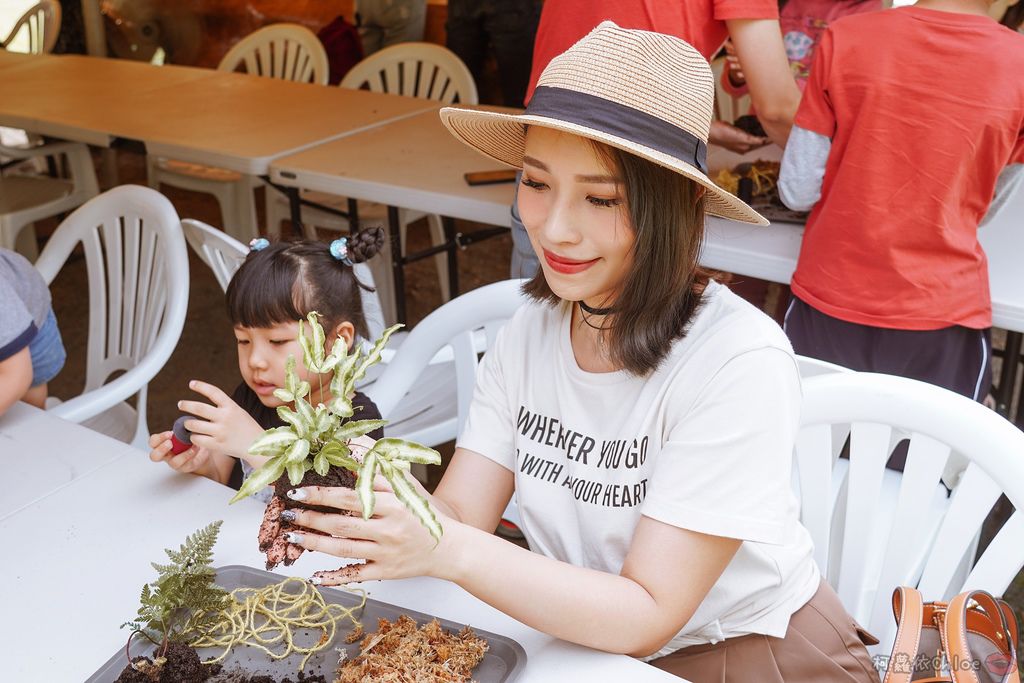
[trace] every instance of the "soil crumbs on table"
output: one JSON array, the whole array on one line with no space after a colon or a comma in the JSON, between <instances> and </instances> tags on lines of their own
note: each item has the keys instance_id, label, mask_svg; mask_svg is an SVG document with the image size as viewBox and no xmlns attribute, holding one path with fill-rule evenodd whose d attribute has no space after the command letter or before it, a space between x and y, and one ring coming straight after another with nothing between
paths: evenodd
<instances>
[{"instance_id":1,"label":"soil crumbs on table","mask_svg":"<svg viewBox=\"0 0 1024 683\"><path fill-rule=\"evenodd\" d=\"M329 683L325 677L319 674L313 675L307 675L301 672L295 677L287 677L280 680L272 676L264 674L252 674L236 669L223 671L219 674L208 679L207 683Z\"/></svg>"},{"instance_id":2,"label":"soil crumbs on table","mask_svg":"<svg viewBox=\"0 0 1024 683\"><path fill-rule=\"evenodd\" d=\"M393 623L384 618L378 619L378 632L366 635L360 643L360 656L341 663L335 683L360 683L364 681L429 683L438 682L452 682L463 683L471 680L471 672L483 658L488 648L486 641L478 636L467 626L457 634L446 632L435 618L420 629L412 618L402 615Z\"/></svg>"}]
</instances>

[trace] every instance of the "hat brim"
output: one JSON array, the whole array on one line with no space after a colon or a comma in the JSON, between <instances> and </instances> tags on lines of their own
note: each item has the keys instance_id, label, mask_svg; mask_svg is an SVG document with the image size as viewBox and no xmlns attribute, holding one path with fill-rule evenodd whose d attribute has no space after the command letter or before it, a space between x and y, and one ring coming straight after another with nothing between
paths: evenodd
<instances>
[{"instance_id":1,"label":"hat brim","mask_svg":"<svg viewBox=\"0 0 1024 683\"><path fill-rule=\"evenodd\" d=\"M736 196L719 187L695 166L652 148L591 128L555 119L525 114L512 114L462 107L445 107L440 110L440 117L444 125L456 138L490 158L518 169L522 169L525 144L525 126L540 126L574 134L601 142L635 155L683 175L706 188L705 205L707 213L729 219L751 224L768 225L769 221Z\"/></svg>"}]
</instances>

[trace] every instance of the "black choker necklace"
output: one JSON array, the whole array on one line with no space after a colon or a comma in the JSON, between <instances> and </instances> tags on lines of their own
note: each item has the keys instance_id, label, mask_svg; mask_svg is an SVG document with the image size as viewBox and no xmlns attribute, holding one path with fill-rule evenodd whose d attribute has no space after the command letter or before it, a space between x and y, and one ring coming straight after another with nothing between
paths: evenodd
<instances>
[{"instance_id":1,"label":"black choker necklace","mask_svg":"<svg viewBox=\"0 0 1024 683\"><path fill-rule=\"evenodd\" d=\"M613 312L613 308L609 307L605 308L594 308L589 306L582 300L577 302L580 306L582 310L590 315L601 316L607 316Z\"/></svg>"}]
</instances>

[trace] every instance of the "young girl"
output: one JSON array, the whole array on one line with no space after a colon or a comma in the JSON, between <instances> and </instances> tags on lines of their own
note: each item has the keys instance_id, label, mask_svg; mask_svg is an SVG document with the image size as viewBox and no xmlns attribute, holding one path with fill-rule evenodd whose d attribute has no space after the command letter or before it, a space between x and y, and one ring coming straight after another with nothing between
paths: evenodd
<instances>
[{"instance_id":1,"label":"young girl","mask_svg":"<svg viewBox=\"0 0 1024 683\"><path fill-rule=\"evenodd\" d=\"M294 355L298 376L311 384L309 400L313 405L330 400L328 375L318 379L304 367L302 350L297 341L298 323L314 310L320 313L328 349L339 335L351 346L357 335L367 339L368 333L360 296L361 287L351 267L375 255L383 244L383 232L379 227L328 243L310 240L270 243L265 239L253 240L251 252L232 279L227 290L227 306L237 342L239 369L243 380L230 397L216 386L192 379L188 387L210 401L180 400L178 409L195 417L184 424L192 433L193 447L177 455L171 453L170 431L150 435L151 461L163 461L178 471L194 473L239 488L245 476L267 459L248 454L248 447L263 430L284 425L275 410L284 403L273 395L274 390L284 386L286 361ZM369 398L357 391L352 401L359 419L380 419L379 411ZM371 435L380 439L383 433L379 430Z\"/></svg>"},{"instance_id":2,"label":"young girl","mask_svg":"<svg viewBox=\"0 0 1024 683\"><path fill-rule=\"evenodd\" d=\"M677 38L604 23L549 64L524 115L444 108L442 120L459 139L494 158L524 169L518 207L543 269L526 287L533 301L519 310L481 361L471 412L451 463L431 500L445 532L437 545L392 493L380 491L374 517L298 512L296 523L331 535L292 533L289 540L305 547L367 562L312 577L323 584L425 575L447 579L520 621L559 638L610 652L630 654L692 681L763 682L879 681L856 626L818 570L789 480L801 398L797 366L786 337L775 323L697 268L705 212L763 225L763 217L707 179L704 161L714 93L712 70L696 50ZM306 486L289 492L290 497L351 512L361 509L354 491ZM491 534L514 491L530 551Z\"/></svg>"}]
</instances>

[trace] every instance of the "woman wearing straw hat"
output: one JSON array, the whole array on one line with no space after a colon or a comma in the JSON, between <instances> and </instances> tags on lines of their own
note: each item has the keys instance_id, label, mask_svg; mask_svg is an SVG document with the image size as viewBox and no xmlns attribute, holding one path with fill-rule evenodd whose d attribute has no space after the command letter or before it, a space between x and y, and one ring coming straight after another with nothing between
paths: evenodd
<instances>
[{"instance_id":1,"label":"woman wearing straw hat","mask_svg":"<svg viewBox=\"0 0 1024 683\"><path fill-rule=\"evenodd\" d=\"M789 483L800 401L799 377L790 346L777 325L696 266L706 212L756 224L765 219L706 178L705 156L714 92L713 74L701 55L679 38L618 27L606 22L550 63L525 114L516 116L462 108L444 108L440 115L453 134L482 153L525 170L518 204L543 270L525 288L533 301L519 310L482 360L470 415L446 474L431 499L445 531L438 545L389 491L379 492L375 518L302 511L290 516L295 523L329 535L294 533L291 540L308 548L368 561L312 577L324 585L424 574L449 579L498 609L548 634L601 650L630 654L692 681L878 681L857 628L817 570ZM514 491L530 552L491 534ZM362 510L352 490L307 488L289 492L295 498L348 511Z\"/></svg>"}]
</instances>

